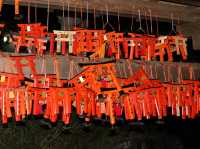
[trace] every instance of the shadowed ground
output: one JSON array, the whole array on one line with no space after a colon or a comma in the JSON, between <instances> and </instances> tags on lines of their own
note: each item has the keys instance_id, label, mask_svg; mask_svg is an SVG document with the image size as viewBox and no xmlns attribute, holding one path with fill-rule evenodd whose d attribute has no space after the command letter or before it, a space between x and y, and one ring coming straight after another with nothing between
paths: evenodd
<instances>
[{"instance_id":1,"label":"shadowed ground","mask_svg":"<svg viewBox=\"0 0 200 149\"><path fill-rule=\"evenodd\" d=\"M113 130L105 124L102 126L102 122L94 123L89 127L85 127L81 122L76 120L72 125L71 129L64 129L61 123L59 123L56 125L52 125L52 129L45 129L40 120L31 118L31 119L25 122L24 125L16 125L11 121L7 127L3 126L0 129L0 149L181 149L198 148L198 136L200 132L200 119L182 121L176 118L166 118L165 123L161 123L157 121L145 121L143 125L134 125L132 126L125 124L118 126Z\"/></svg>"}]
</instances>

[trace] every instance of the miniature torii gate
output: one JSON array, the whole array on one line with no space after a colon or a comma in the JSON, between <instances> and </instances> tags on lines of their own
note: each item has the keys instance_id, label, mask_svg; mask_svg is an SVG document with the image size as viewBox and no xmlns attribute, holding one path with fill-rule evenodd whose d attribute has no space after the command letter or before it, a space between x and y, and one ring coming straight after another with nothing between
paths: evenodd
<instances>
[{"instance_id":1,"label":"miniature torii gate","mask_svg":"<svg viewBox=\"0 0 200 149\"><path fill-rule=\"evenodd\" d=\"M56 36L55 40L57 41L57 45L56 52L58 53L62 53L64 56L66 53L66 41L68 44L68 51L69 53L73 53L73 42L74 38L73 38L76 33L75 31L63 31L55 30L53 31ZM52 50L51 53L53 52Z\"/></svg>"},{"instance_id":2,"label":"miniature torii gate","mask_svg":"<svg viewBox=\"0 0 200 149\"><path fill-rule=\"evenodd\" d=\"M157 56L161 57L160 58L160 61L163 62L164 60L165 49L167 51L168 59L168 61L173 61L173 57L172 53L175 52L176 52L177 55L181 55L184 61L185 60L187 59L187 52L186 43L187 39L182 36L178 35L179 36L162 36L158 37L157 42L155 46L154 57Z\"/></svg>"},{"instance_id":3,"label":"miniature torii gate","mask_svg":"<svg viewBox=\"0 0 200 149\"><path fill-rule=\"evenodd\" d=\"M45 38L47 34L46 30L46 26L41 26L40 22L35 24L18 24L18 26L20 29L19 36L14 36L15 40L16 48L16 52L19 53L20 51L20 47L23 46L27 47L29 51L29 49L32 45L33 46L37 49L37 53L41 55L43 54L46 49L46 45L45 45L47 42L46 38ZM31 54L31 51L30 52Z\"/></svg>"},{"instance_id":4,"label":"miniature torii gate","mask_svg":"<svg viewBox=\"0 0 200 149\"><path fill-rule=\"evenodd\" d=\"M177 53L177 55L181 55L184 61L185 60L187 59L188 52L187 54L187 45L186 44L187 38L186 38L182 36L178 35L179 36L172 36L173 40L174 38L176 49L175 50Z\"/></svg>"}]
</instances>

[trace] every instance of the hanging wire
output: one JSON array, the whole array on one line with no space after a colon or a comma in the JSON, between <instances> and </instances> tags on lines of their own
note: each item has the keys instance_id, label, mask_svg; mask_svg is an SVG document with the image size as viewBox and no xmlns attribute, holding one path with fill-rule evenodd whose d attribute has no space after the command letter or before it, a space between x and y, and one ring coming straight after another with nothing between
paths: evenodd
<instances>
[{"instance_id":1,"label":"hanging wire","mask_svg":"<svg viewBox=\"0 0 200 149\"><path fill-rule=\"evenodd\" d=\"M66 30L66 26L65 17L65 4L64 0L62 1L63 3L63 22L64 32Z\"/></svg>"},{"instance_id":2,"label":"hanging wire","mask_svg":"<svg viewBox=\"0 0 200 149\"><path fill-rule=\"evenodd\" d=\"M89 13L88 0L87 2L86 8L87 6L86 10L87 9L86 24L87 29L89 26Z\"/></svg>"},{"instance_id":3,"label":"hanging wire","mask_svg":"<svg viewBox=\"0 0 200 149\"><path fill-rule=\"evenodd\" d=\"M94 13L94 29L96 29L96 12L95 7L93 11Z\"/></svg>"},{"instance_id":4,"label":"hanging wire","mask_svg":"<svg viewBox=\"0 0 200 149\"><path fill-rule=\"evenodd\" d=\"M106 5L106 22L103 27L104 30L108 24L109 28L110 26L112 30L115 31L114 27L110 24L109 19L108 5Z\"/></svg>"},{"instance_id":5,"label":"hanging wire","mask_svg":"<svg viewBox=\"0 0 200 149\"><path fill-rule=\"evenodd\" d=\"M178 15L177 20L177 24L180 25L180 17Z\"/></svg>"},{"instance_id":6,"label":"hanging wire","mask_svg":"<svg viewBox=\"0 0 200 149\"><path fill-rule=\"evenodd\" d=\"M139 29L142 29L142 25L141 16L141 10L139 8L138 12L139 16L139 21L140 25Z\"/></svg>"},{"instance_id":7,"label":"hanging wire","mask_svg":"<svg viewBox=\"0 0 200 149\"><path fill-rule=\"evenodd\" d=\"M132 17L131 22L131 31L133 32L134 19L134 12L132 10L132 15L131 19Z\"/></svg>"},{"instance_id":8,"label":"hanging wire","mask_svg":"<svg viewBox=\"0 0 200 149\"><path fill-rule=\"evenodd\" d=\"M35 23L37 23L37 4L35 4Z\"/></svg>"},{"instance_id":9,"label":"hanging wire","mask_svg":"<svg viewBox=\"0 0 200 149\"><path fill-rule=\"evenodd\" d=\"M108 23L109 21L109 17L108 6L106 4L106 19Z\"/></svg>"},{"instance_id":10,"label":"hanging wire","mask_svg":"<svg viewBox=\"0 0 200 149\"><path fill-rule=\"evenodd\" d=\"M119 7L118 9L118 31L120 32L121 29L120 20Z\"/></svg>"},{"instance_id":11,"label":"hanging wire","mask_svg":"<svg viewBox=\"0 0 200 149\"><path fill-rule=\"evenodd\" d=\"M171 30L170 34L171 34L175 33L176 35L176 32L174 26L174 15L175 14L171 13Z\"/></svg>"},{"instance_id":12,"label":"hanging wire","mask_svg":"<svg viewBox=\"0 0 200 149\"><path fill-rule=\"evenodd\" d=\"M80 11L81 15L80 13L81 17L80 15L81 19L81 24L83 20L83 9L81 5Z\"/></svg>"},{"instance_id":13,"label":"hanging wire","mask_svg":"<svg viewBox=\"0 0 200 149\"><path fill-rule=\"evenodd\" d=\"M145 9L145 17L146 29L147 34L149 34L149 29L147 17L147 13Z\"/></svg>"},{"instance_id":14,"label":"hanging wire","mask_svg":"<svg viewBox=\"0 0 200 149\"><path fill-rule=\"evenodd\" d=\"M75 6L74 15L74 25L76 29L77 23L77 10Z\"/></svg>"},{"instance_id":15,"label":"hanging wire","mask_svg":"<svg viewBox=\"0 0 200 149\"><path fill-rule=\"evenodd\" d=\"M139 21L139 25L140 25L137 31L142 31L144 34L145 32L142 28L142 24L141 15L141 11L142 10L138 9L138 13Z\"/></svg>"},{"instance_id":16,"label":"hanging wire","mask_svg":"<svg viewBox=\"0 0 200 149\"><path fill-rule=\"evenodd\" d=\"M177 21L177 25L180 25L180 17L178 15ZM179 34L181 34L181 30L179 28L178 33Z\"/></svg>"},{"instance_id":17,"label":"hanging wire","mask_svg":"<svg viewBox=\"0 0 200 149\"><path fill-rule=\"evenodd\" d=\"M150 21L150 33L153 34L153 24L152 17L152 13L151 9L149 9L149 13Z\"/></svg>"},{"instance_id":18,"label":"hanging wire","mask_svg":"<svg viewBox=\"0 0 200 149\"><path fill-rule=\"evenodd\" d=\"M103 12L101 17L102 21L102 29L104 29L104 25L105 25L104 21L104 17Z\"/></svg>"},{"instance_id":19,"label":"hanging wire","mask_svg":"<svg viewBox=\"0 0 200 149\"><path fill-rule=\"evenodd\" d=\"M173 16L174 18L173 13L171 13L171 23L172 27L171 25L172 30L174 30L174 21Z\"/></svg>"},{"instance_id":20,"label":"hanging wire","mask_svg":"<svg viewBox=\"0 0 200 149\"><path fill-rule=\"evenodd\" d=\"M47 33L49 30L49 18L50 6L50 0L48 0L47 15Z\"/></svg>"},{"instance_id":21,"label":"hanging wire","mask_svg":"<svg viewBox=\"0 0 200 149\"><path fill-rule=\"evenodd\" d=\"M70 10L69 3L68 1L67 8L68 13L67 16L67 20L68 30L70 30L70 22L69 17L70 15L69 8Z\"/></svg>"},{"instance_id":22,"label":"hanging wire","mask_svg":"<svg viewBox=\"0 0 200 149\"><path fill-rule=\"evenodd\" d=\"M159 35L159 27L158 14L156 17L156 33L158 37Z\"/></svg>"},{"instance_id":23,"label":"hanging wire","mask_svg":"<svg viewBox=\"0 0 200 149\"><path fill-rule=\"evenodd\" d=\"M28 24L30 24L30 0L28 2Z\"/></svg>"}]
</instances>

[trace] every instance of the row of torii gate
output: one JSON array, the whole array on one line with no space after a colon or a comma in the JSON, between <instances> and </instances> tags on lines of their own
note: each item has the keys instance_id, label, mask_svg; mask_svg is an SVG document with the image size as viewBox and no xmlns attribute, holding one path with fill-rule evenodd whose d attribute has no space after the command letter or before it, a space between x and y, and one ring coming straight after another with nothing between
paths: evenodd
<instances>
[{"instance_id":1,"label":"row of torii gate","mask_svg":"<svg viewBox=\"0 0 200 149\"><path fill-rule=\"evenodd\" d=\"M187 39L183 35L171 36L161 36L157 37L152 35L144 35L132 33L128 33L128 35L124 35L124 33L112 32L108 32L107 34L105 30L90 30L86 29L76 28L72 31L66 31L54 30L53 33L46 33L46 27L41 25L40 22L36 24L19 24L18 26L20 29L19 35L14 35L14 42L16 46L16 53L20 53L20 47L26 47L31 54L31 48L35 48L37 55L43 55L47 50L47 41L50 45L48 52L52 55L59 53L63 55L67 54L71 54L77 56L82 56L83 53L91 53L90 58L96 58L113 57L113 56L117 59L123 58L136 59L149 60L154 60L158 57L161 62L165 61L164 60L164 56L167 55L167 61L173 61L173 53L181 56L182 60L187 60L187 47L186 43ZM55 41L56 43L56 49L55 46Z\"/></svg>"},{"instance_id":2,"label":"row of torii gate","mask_svg":"<svg viewBox=\"0 0 200 149\"><path fill-rule=\"evenodd\" d=\"M95 118L102 119L106 117L112 126L116 124L118 118L123 118L127 121L131 121L155 118L162 119L167 116L169 116L168 109L171 108L171 114L183 119L190 118L195 118L198 114L200 110L200 85L198 80L186 80L180 79L179 82L162 82L158 80L150 80L143 67L133 68L134 73L130 76L126 78L118 76L115 64L116 63L110 62L103 64L88 65L82 66L82 70L77 74L71 77L71 79L59 79L58 63L55 58L54 64L56 65L55 74L37 74L36 69L34 64L35 56L28 56L15 55L7 57L16 63L10 63L10 66L17 68L17 73L11 73L1 72L0 85L0 107L2 118L2 123L6 124L9 118L13 118L18 122L24 119L29 115L39 116L43 115L45 119L55 123L60 117L65 125L69 125L71 122L72 107L76 107L76 113L78 117L84 117L87 123L91 122ZM23 67L27 67L31 69L31 74L29 82L23 73ZM70 71L76 67L71 60L72 65Z\"/></svg>"}]
</instances>

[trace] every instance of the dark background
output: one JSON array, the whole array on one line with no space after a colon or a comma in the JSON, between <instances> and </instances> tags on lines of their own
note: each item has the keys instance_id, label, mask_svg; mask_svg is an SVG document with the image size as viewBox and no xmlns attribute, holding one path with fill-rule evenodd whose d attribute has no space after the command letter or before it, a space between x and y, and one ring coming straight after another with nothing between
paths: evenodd
<instances>
[{"instance_id":1,"label":"dark background","mask_svg":"<svg viewBox=\"0 0 200 149\"><path fill-rule=\"evenodd\" d=\"M3 149L68 149L66 148L73 149L194 149L199 148L199 144L200 122L199 117L194 120L183 120L170 116L162 121L151 120L140 122L139 124L135 123L130 125L131 124L126 123L115 126L115 128L111 128L106 122L94 121L91 125L87 126L75 117L72 124L70 128L63 127L61 122L52 125L48 125L49 127L43 123L38 119L32 117L22 123L18 124L15 123L11 120L8 126L1 126L0 131L0 148Z\"/></svg>"}]
</instances>

